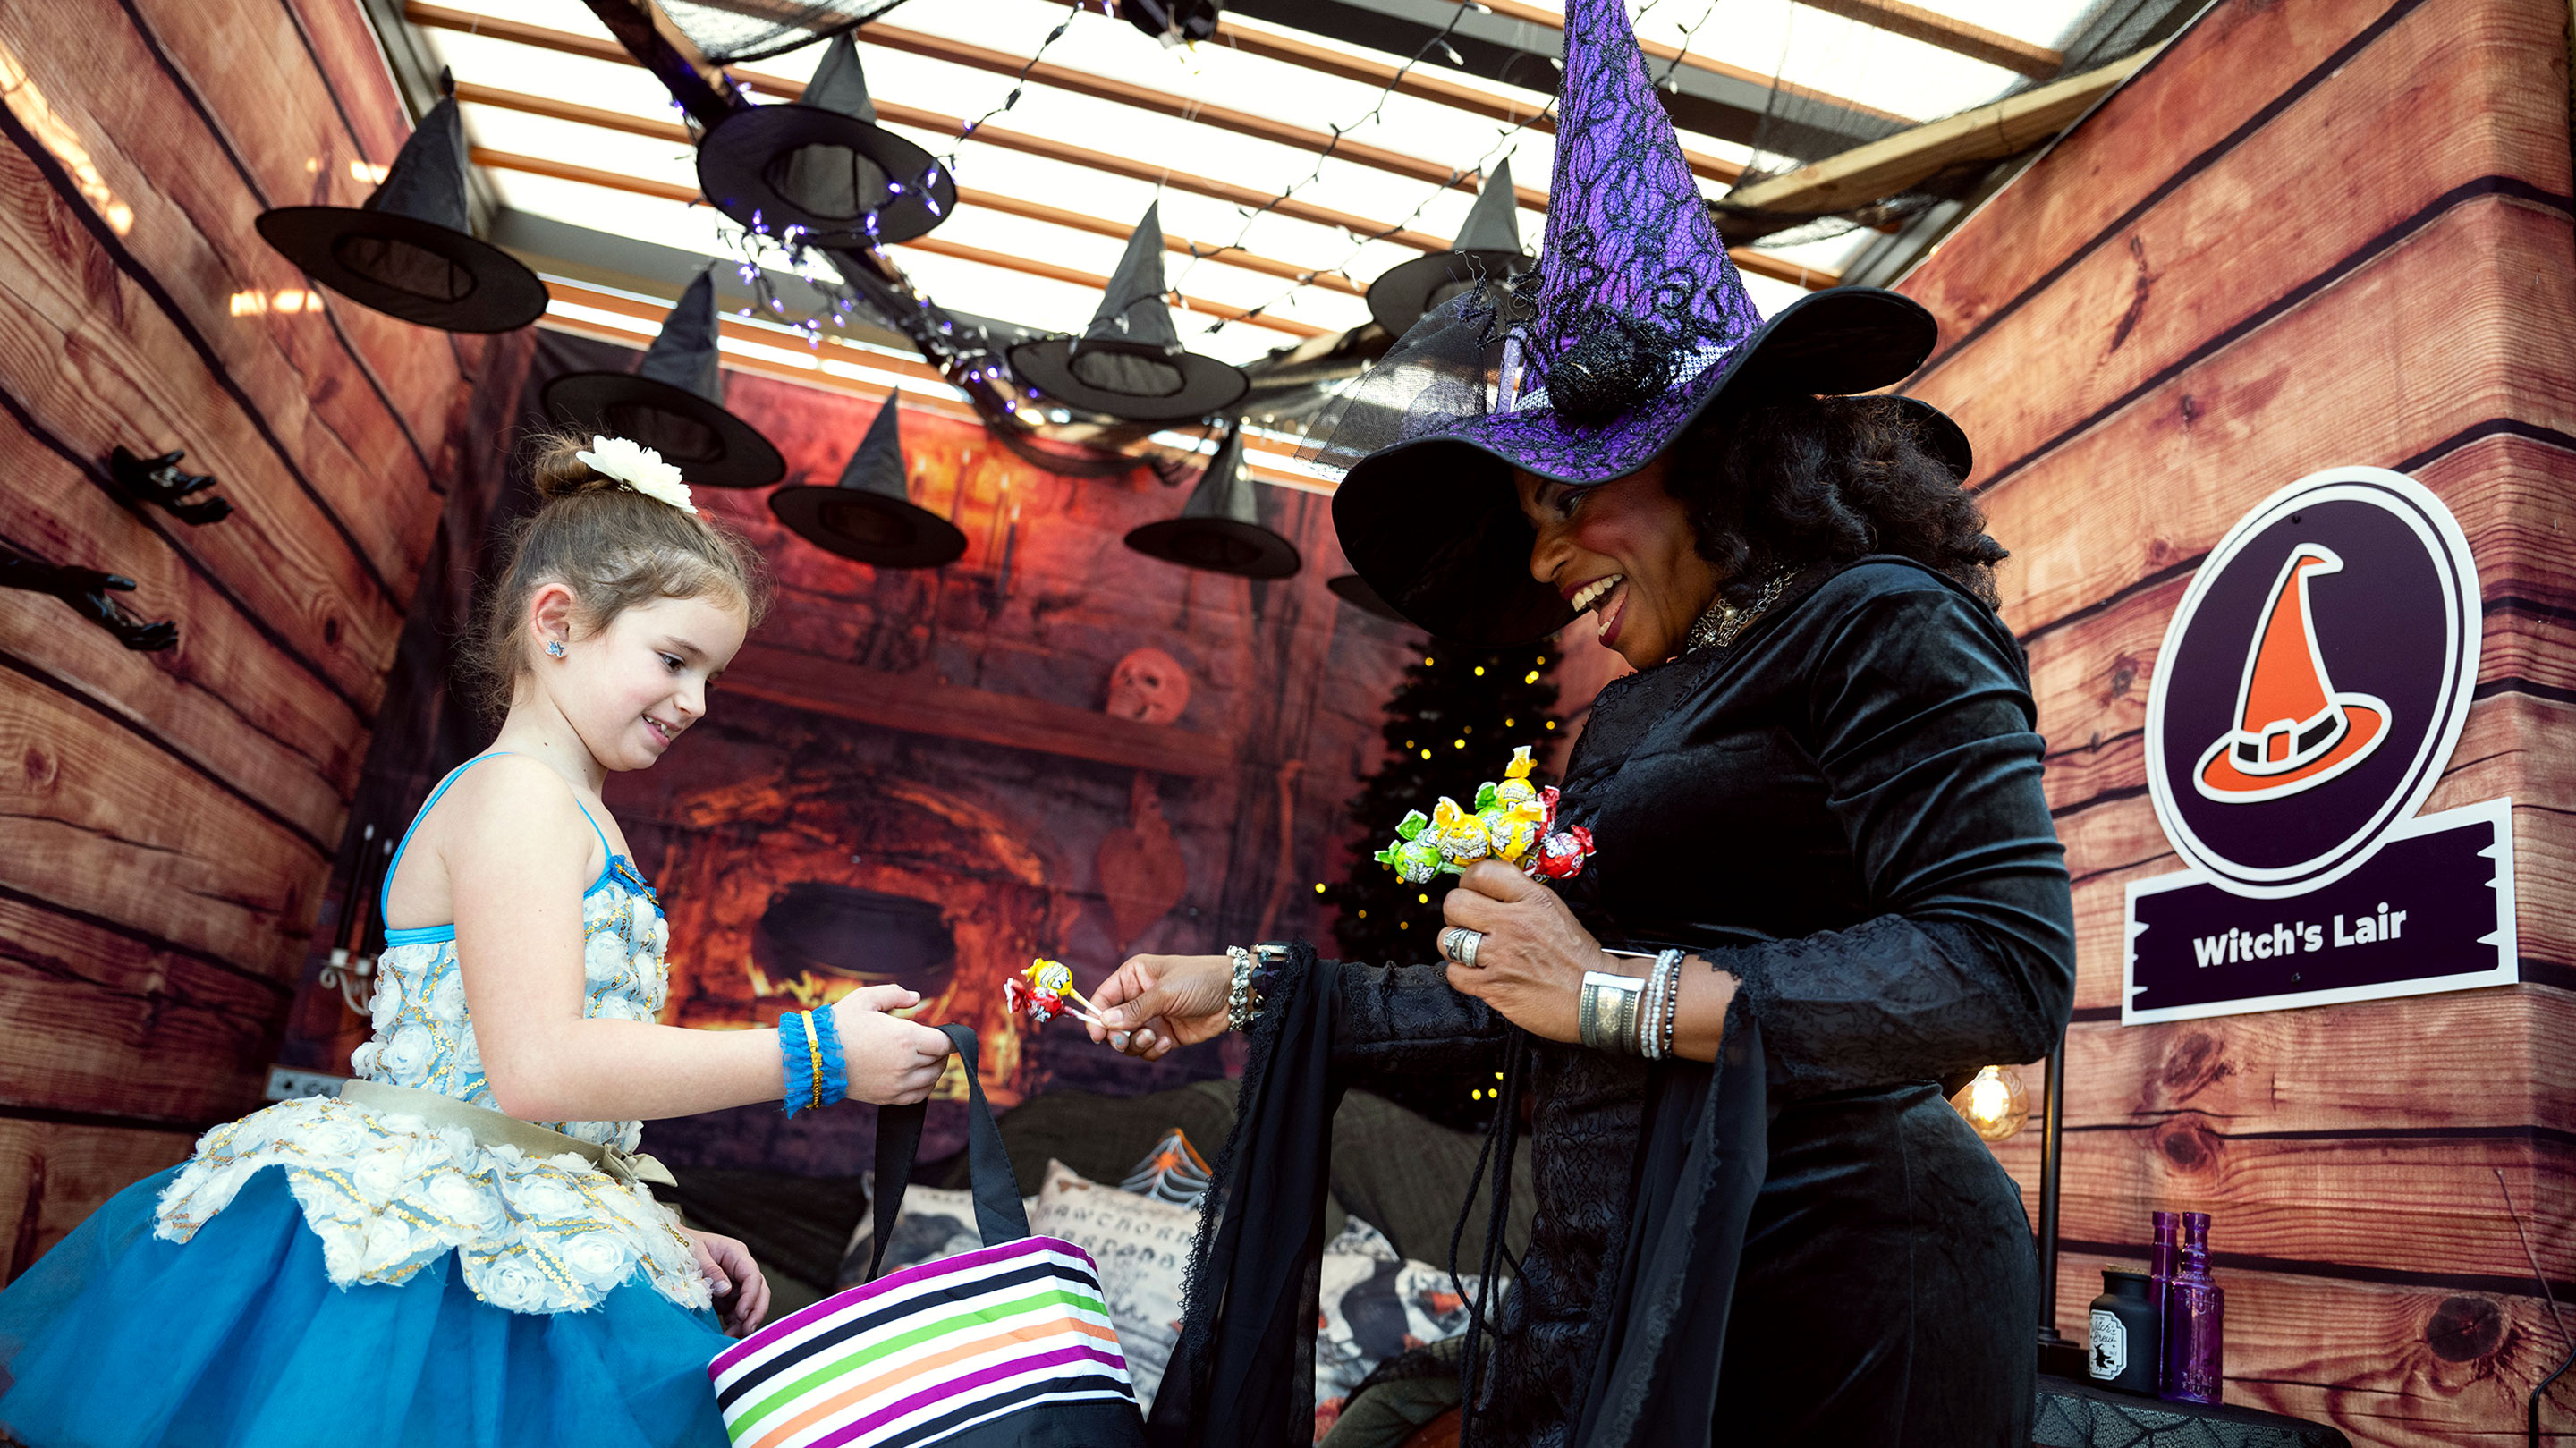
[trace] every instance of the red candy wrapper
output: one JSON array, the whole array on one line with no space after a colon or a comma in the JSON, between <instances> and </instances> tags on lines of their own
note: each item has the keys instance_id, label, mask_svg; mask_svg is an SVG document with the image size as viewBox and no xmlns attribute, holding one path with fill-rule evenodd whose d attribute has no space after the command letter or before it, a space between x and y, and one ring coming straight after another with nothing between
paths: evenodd
<instances>
[{"instance_id":1,"label":"red candy wrapper","mask_svg":"<svg viewBox=\"0 0 2576 1448\"><path fill-rule=\"evenodd\" d=\"M1578 825L1544 837L1526 859L1525 867L1535 879L1560 880L1578 875L1595 848L1589 828Z\"/></svg>"}]
</instances>

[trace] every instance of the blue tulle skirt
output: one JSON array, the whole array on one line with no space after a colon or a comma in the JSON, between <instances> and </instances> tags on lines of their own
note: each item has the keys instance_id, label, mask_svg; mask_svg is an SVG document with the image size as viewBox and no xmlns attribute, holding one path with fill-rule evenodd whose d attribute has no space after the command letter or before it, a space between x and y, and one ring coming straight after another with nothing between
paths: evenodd
<instances>
[{"instance_id":1,"label":"blue tulle skirt","mask_svg":"<svg viewBox=\"0 0 2576 1448\"><path fill-rule=\"evenodd\" d=\"M153 1236L156 1199L177 1168L140 1181L109 1201L0 1296L0 1428L33 1448L484 1448L488 1445L684 1445L723 1448L727 1440L704 1367L728 1342L710 1313L678 1307L638 1279L617 1287L592 1311L520 1315L476 1299L448 1254L401 1285L334 1286L326 1275L321 1240L306 1227L283 1170L262 1170L184 1245Z\"/></svg>"}]
</instances>

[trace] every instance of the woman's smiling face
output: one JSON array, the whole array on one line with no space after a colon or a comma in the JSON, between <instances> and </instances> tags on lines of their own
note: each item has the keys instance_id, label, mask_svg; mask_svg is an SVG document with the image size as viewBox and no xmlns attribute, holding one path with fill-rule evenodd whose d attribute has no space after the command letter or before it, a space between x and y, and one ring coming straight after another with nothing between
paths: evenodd
<instances>
[{"instance_id":1,"label":"woman's smiling face","mask_svg":"<svg viewBox=\"0 0 2576 1448\"><path fill-rule=\"evenodd\" d=\"M1532 576L1554 588L1580 612L1592 612L1600 640L1637 668L1648 668L1680 652L1690 627L1715 599L1720 578L1716 565L1697 553L1686 507L1664 487L1667 460L1660 456L1630 474L1586 488L1576 488L1515 470L1520 509L1538 531L1529 559Z\"/></svg>"}]
</instances>

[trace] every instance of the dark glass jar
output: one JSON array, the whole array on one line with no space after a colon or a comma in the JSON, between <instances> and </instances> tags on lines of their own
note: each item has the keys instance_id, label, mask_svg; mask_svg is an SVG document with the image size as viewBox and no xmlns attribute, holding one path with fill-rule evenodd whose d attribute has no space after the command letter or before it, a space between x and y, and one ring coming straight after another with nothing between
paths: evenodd
<instances>
[{"instance_id":1,"label":"dark glass jar","mask_svg":"<svg viewBox=\"0 0 2576 1448\"><path fill-rule=\"evenodd\" d=\"M2103 1293L2091 1302L2088 1366L2092 1381L2109 1389L2155 1397L2161 1334L2160 1312L2152 1297L2148 1274L2105 1268Z\"/></svg>"}]
</instances>

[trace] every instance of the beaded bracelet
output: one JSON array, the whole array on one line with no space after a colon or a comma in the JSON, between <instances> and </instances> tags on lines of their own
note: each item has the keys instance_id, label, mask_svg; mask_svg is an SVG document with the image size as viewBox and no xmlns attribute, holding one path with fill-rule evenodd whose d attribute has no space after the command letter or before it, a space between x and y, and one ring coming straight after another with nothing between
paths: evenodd
<instances>
[{"instance_id":1,"label":"beaded bracelet","mask_svg":"<svg viewBox=\"0 0 2576 1448\"><path fill-rule=\"evenodd\" d=\"M1657 958L1651 966L1646 966L1646 998L1639 1006L1636 1015L1636 1041L1631 1042L1631 1051L1650 1060L1656 1058L1656 1046L1662 1046L1662 1026L1664 1022L1664 960Z\"/></svg>"},{"instance_id":2,"label":"beaded bracelet","mask_svg":"<svg viewBox=\"0 0 2576 1448\"><path fill-rule=\"evenodd\" d=\"M1233 965L1228 1001L1228 1029L1241 1033L1249 1029L1254 1009L1250 991L1250 982L1254 964L1253 954L1243 946L1228 946L1227 951Z\"/></svg>"},{"instance_id":3,"label":"beaded bracelet","mask_svg":"<svg viewBox=\"0 0 2576 1448\"><path fill-rule=\"evenodd\" d=\"M820 1078L816 1083L820 1098L815 1105L830 1105L846 1098L848 1083L847 1068L835 1012L828 1008L810 1014L809 1034L819 1048Z\"/></svg>"},{"instance_id":4,"label":"beaded bracelet","mask_svg":"<svg viewBox=\"0 0 2576 1448\"><path fill-rule=\"evenodd\" d=\"M1668 949L1658 954L1653 972L1659 983L1654 1003L1642 1025L1642 1052L1648 1059L1662 1059L1672 1055L1682 970L1683 952L1678 949Z\"/></svg>"}]
</instances>

